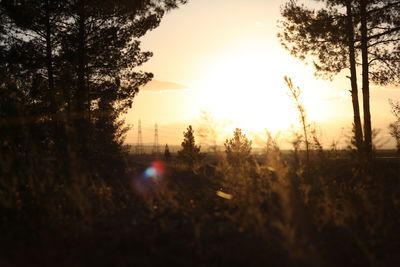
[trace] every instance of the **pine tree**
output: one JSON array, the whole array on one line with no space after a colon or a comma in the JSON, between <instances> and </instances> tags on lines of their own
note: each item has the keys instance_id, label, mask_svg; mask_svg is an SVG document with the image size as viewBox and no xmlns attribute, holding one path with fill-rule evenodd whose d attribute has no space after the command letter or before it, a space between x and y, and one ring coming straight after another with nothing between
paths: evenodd
<instances>
[{"instance_id":1,"label":"pine tree","mask_svg":"<svg viewBox=\"0 0 400 267\"><path fill-rule=\"evenodd\" d=\"M71 1L49 0L15 1L5 0L0 2L0 51L1 89L8 88L0 93L20 95L19 99L11 103L18 105L19 117L29 117L30 132L35 133L28 139L50 154L59 157L57 162L69 162L68 154L85 170L86 166L98 170L97 166L89 166L98 161L108 162L112 167L111 161L107 160L121 154L124 135L126 129L119 117L131 107L139 87L150 81L153 75L147 72L143 72L137 69L152 56L151 52L142 51L139 39L149 31L157 27L166 12L184 2L185 0L104 1L92 0L77 0ZM26 150L30 150L33 145L27 145ZM56 153L60 146L65 149ZM5 117L15 115L3 113ZM58 147L60 141L64 143Z\"/></svg>"},{"instance_id":2,"label":"pine tree","mask_svg":"<svg viewBox=\"0 0 400 267\"><path fill-rule=\"evenodd\" d=\"M182 149L178 152L178 158L190 169L192 169L195 165L197 163L201 160L200 146L195 146L195 141L194 132L191 125L189 125L186 132L182 133L184 134L184 139L181 145Z\"/></svg>"},{"instance_id":3,"label":"pine tree","mask_svg":"<svg viewBox=\"0 0 400 267\"><path fill-rule=\"evenodd\" d=\"M330 78L346 68L350 68L351 91L352 95L356 141L358 150L363 149L367 157L371 157L372 145L372 137L370 107L369 85L370 81L384 86L389 83L398 84L400 75L400 59L399 48L400 28L399 13L400 1L396 0L323 0L326 7L314 10L298 4L294 1L290 1L283 7L282 12L284 19L282 23L283 32L279 34L282 45L294 55L303 60L311 60L315 67L317 74ZM364 127L364 141L362 137L362 133L357 92L356 64L360 64L362 68L362 80Z\"/></svg>"},{"instance_id":4,"label":"pine tree","mask_svg":"<svg viewBox=\"0 0 400 267\"><path fill-rule=\"evenodd\" d=\"M337 74L347 67L350 71L351 91L353 111L353 119L357 149L361 152L363 145L363 138L358 97L358 91L356 67L356 54L354 41L356 37L354 30L354 22L350 0L346 1L346 13L340 13L333 8L333 4L326 0L327 8L322 8L316 11L308 8L303 5L299 5L294 1L290 1L283 6L282 15L284 19L281 23L283 30L278 36L283 46L293 55L305 61L310 62L315 66L315 76L331 79Z\"/></svg>"},{"instance_id":5,"label":"pine tree","mask_svg":"<svg viewBox=\"0 0 400 267\"><path fill-rule=\"evenodd\" d=\"M241 129L237 128L236 128L234 132L234 137L228 140L229 139L226 140L224 144L228 162L233 166L241 166L243 163L248 162L251 160L251 154L252 146L251 148L252 143L251 141L247 139L246 135L242 133Z\"/></svg>"}]
</instances>

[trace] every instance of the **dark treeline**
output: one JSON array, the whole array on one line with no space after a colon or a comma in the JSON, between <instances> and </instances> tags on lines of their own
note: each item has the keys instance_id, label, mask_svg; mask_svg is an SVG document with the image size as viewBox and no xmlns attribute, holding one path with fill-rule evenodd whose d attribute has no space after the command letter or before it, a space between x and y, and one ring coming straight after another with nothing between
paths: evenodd
<instances>
[{"instance_id":1,"label":"dark treeline","mask_svg":"<svg viewBox=\"0 0 400 267\"><path fill-rule=\"evenodd\" d=\"M159 1L149 0L127 1L97 1L93 0L59 1L48 0L18 1L1 1L0 12L0 51L1 63L0 144L1 162L7 162L7 157L18 158L18 163L1 167L1 176L15 174L29 163L35 166L45 159L51 160L59 169L57 174L70 176L72 171L91 171L95 165L96 171L100 167L92 162L118 157L122 151L122 138L126 130L118 117L132 106L133 99L139 88L152 78L152 74L138 71L135 68L148 60L153 54L141 51L138 39L148 31L157 27L164 13L182 1Z\"/></svg>"}]
</instances>

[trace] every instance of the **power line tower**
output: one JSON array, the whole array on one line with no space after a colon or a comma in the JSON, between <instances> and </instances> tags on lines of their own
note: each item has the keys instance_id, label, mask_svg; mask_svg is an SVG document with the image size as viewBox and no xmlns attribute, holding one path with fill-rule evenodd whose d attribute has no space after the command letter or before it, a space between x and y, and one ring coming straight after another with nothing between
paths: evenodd
<instances>
[{"instance_id":1,"label":"power line tower","mask_svg":"<svg viewBox=\"0 0 400 267\"><path fill-rule=\"evenodd\" d=\"M159 148L159 142L158 127L157 122L155 125L155 133L154 138L153 149L153 153L158 154L160 153Z\"/></svg>"},{"instance_id":2,"label":"power line tower","mask_svg":"<svg viewBox=\"0 0 400 267\"><path fill-rule=\"evenodd\" d=\"M136 148L136 153L137 155L141 155L144 154L143 140L142 137L141 120L139 120L138 123L138 132Z\"/></svg>"}]
</instances>

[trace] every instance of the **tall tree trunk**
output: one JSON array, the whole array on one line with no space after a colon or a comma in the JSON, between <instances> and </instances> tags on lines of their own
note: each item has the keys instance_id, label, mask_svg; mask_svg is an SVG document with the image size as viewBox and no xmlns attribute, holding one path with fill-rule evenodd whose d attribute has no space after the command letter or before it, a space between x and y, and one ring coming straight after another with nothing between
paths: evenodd
<instances>
[{"instance_id":1,"label":"tall tree trunk","mask_svg":"<svg viewBox=\"0 0 400 267\"><path fill-rule=\"evenodd\" d=\"M48 84L50 92L51 110L53 117L55 116L56 108L55 98L55 93L54 78L52 53L51 32L50 13L50 9L49 2L48 0L45 3L45 12L46 20L45 18L46 30L46 38L45 36L46 42L46 61L48 77Z\"/></svg>"},{"instance_id":2,"label":"tall tree trunk","mask_svg":"<svg viewBox=\"0 0 400 267\"><path fill-rule=\"evenodd\" d=\"M76 105L77 103L76 112L76 125L78 148L84 157L86 153L87 147L87 129L86 106L85 108L86 102L87 92L85 82L85 57L86 53L85 48L85 22L86 20L85 15L84 4L84 0L78 1L78 14L79 16L77 21L78 23L78 41L77 54L78 58L77 67L77 86L76 99L77 97Z\"/></svg>"},{"instance_id":3,"label":"tall tree trunk","mask_svg":"<svg viewBox=\"0 0 400 267\"><path fill-rule=\"evenodd\" d=\"M83 16L83 9L78 20L78 47L77 54L78 58L77 79L77 111L79 112L78 117L84 117L85 105L86 92L85 85L85 64L84 60L85 52L85 20Z\"/></svg>"},{"instance_id":4,"label":"tall tree trunk","mask_svg":"<svg viewBox=\"0 0 400 267\"><path fill-rule=\"evenodd\" d=\"M46 53L46 64L48 79L48 84L50 96L51 125L53 132L53 140L56 146L56 149L59 153L62 149L61 140L60 126L58 120L56 97L56 92L54 80L53 60L52 49L53 51L51 36L51 32L50 9L50 1L46 0L44 8L45 8L45 31Z\"/></svg>"},{"instance_id":5,"label":"tall tree trunk","mask_svg":"<svg viewBox=\"0 0 400 267\"><path fill-rule=\"evenodd\" d=\"M362 153L363 145L363 138L362 127L361 123L359 106L358 93L357 79L356 64L356 60L354 42L354 31L353 16L352 11L351 0L346 0L347 22L347 30L348 40L349 56L350 70L351 90L352 102L354 118L354 123L355 137L357 149L360 154Z\"/></svg>"},{"instance_id":6,"label":"tall tree trunk","mask_svg":"<svg viewBox=\"0 0 400 267\"><path fill-rule=\"evenodd\" d=\"M371 121L369 95L369 73L368 50L368 39L367 16L367 0L360 0L360 5L361 27L361 42L362 64L362 82L363 102L364 124L365 149L365 151L367 158L371 157L372 149L372 134Z\"/></svg>"}]
</instances>

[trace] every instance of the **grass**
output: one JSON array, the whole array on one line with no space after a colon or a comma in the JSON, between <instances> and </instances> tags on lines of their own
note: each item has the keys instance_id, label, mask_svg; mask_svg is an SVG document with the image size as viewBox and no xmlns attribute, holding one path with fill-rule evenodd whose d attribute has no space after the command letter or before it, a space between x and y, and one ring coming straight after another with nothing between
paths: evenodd
<instances>
[{"instance_id":1,"label":"grass","mask_svg":"<svg viewBox=\"0 0 400 267\"><path fill-rule=\"evenodd\" d=\"M20 185L9 191L2 189L1 216L1 253L0 262L2 266L24 266L29 265L52 266L56 265L69 266L130 266L134 265L147 266L171 264L175 266L226 266L231 265L262 266L397 266L400 262L398 251L400 236L398 225L400 221L400 205L399 161L391 159L378 159L368 168L348 158L338 157L324 151L318 153L310 151L309 165L305 165L303 151L298 151L300 162L294 162L291 156L283 156L273 140L269 140L266 152L257 158L231 166L223 152L208 156L204 163L191 170L186 169L174 158L166 164L164 174L155 178L142 176L152 160L150 156L139 158L132 156L126 158L126 172L124 176L107 179L85 176L74 178L79 184L43 179L28 190ZM221 198L216 191L231 195L232 199Z\"/></svg>"}]
</instances>

